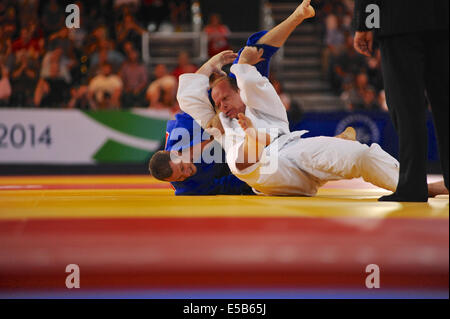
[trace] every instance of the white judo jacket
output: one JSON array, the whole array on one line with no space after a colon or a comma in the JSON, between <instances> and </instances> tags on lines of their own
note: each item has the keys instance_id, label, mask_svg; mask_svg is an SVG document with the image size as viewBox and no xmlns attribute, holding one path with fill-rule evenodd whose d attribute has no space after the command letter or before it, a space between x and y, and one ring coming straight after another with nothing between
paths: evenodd
<instances>
[{"instance_id":1,"label":"white judo jacket","mask_svg":"<svg viewBox=\"0 0 450 319\"><path fill-rule=\"evenodd\" d=\"M363 177L365 181L395 192L399 174L399 165L397 160L380 148L375 142L370 147L355 141L350 141L332 137L321 136L308 138L300 138L307 131L289 132L287 116L285 108L269 80L261 75L254 66L243 64L232 66L231 70L236 76L241 98L246 106L245 114L258 130L264 129L271 137L271 144L265 148L259 162L244 170L237 169L236 164L242 160L242 145L246 137L236 119L229 119L220 113L221 122L225 130L224 136L214 136L226 152L227 162L233 174L251 186L258 193L269 195L300 195L313 196L323 184L330 180L349 179ZM209 79L205 75L187 74L180 77L178 99L181 109L190 115L204 128L216 114L208 98Z\"/></svg>"},{"instance_id":2,"label":"white judo jacket","mask_svg":"<svg viewBox=\"0 0 450 319\"><path fill-rule=\"evenodd\" d=\"M279 156L286 144L297 139L307 131L290 133L286 110L276 91L267 78L262 76L255 67L245 64L235 64L230 69L236 76L241 98L246 106L245 114L252 122L255 128L263 130L271 136L271 144L264 150L260 162L244 170L237 169L236 163L242 160L242 145L246 136L236 119L229 119L222 112L219 116L225 131L225 136L213 135L225 150L227 157L227 162L233 174L254 188L256 192L271 195L314 195L321 183L309 174L301 170L297 164L284 156ZM210 133L206 127L207 123L216 115L208 97L209 78L200 74L183 74L180 79L177 97L182 110L192 116L204 129Z\"/></svg>"}]
</instances>

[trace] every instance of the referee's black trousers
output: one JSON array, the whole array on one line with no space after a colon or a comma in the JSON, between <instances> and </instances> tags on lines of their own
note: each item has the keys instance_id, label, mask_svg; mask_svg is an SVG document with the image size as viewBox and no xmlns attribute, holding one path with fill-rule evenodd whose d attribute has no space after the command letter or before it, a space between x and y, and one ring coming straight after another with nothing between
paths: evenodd
<instances>
[{"instance_id":1,"label":"referee's black trousers","mask_svg":"<svg viewBox=\"0 0 450 319\"><path fill-rule=\"evenodd\" d=\"M428 154L426 116L427 109L426 96L430 102L437 138L442 168L447 189L449 188L448 172L449 156L449 53L448 30L443 30L383 37L379 38L382 60L382 68L387 102L391 117L399 137L399 151L400 175L396 194L403 197L414 198L428 198L426 174Z\"/></svg>"}]
</instances>

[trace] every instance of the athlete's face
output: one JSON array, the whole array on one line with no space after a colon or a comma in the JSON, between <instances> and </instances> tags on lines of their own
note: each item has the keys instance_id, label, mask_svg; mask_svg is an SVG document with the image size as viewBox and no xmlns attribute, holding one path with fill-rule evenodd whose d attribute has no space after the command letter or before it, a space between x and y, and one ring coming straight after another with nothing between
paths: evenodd
<instances>
[{"instance_id":1,"label":"athlete's face","mask_svg":"<svg viewBox=\"0 0 450 319\"><path fill-rule=\"evenodd\" d=\"M214 102L218 109L222 112L229 118L237 118L238 113L245 113L245 105L242 100L239 93L233 89L230 83L225 80L221 80L212 90L211 95Z\"/></svg>"},{"instance_id":2,"label":"athlete's face","mask_svg":"<svg viewBox=\"0 0 450 319\"><path fill-rule=\"evenodd\" d=\"M173 172L171 176L166 180L169 182L181 182L191 177L197 173L197 167L192 163L190 163L184 162L180 160L175 162L174 161L170 161L169 163L171 168Z\"/></svg>"}]
</instances>

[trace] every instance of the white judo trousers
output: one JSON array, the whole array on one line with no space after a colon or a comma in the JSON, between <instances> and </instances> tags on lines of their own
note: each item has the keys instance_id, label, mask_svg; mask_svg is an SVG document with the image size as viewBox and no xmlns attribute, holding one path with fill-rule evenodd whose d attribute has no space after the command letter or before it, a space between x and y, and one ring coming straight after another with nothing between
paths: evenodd
<instances>
[{"instance_id":1,"label":"white judo trousers","mask_svg":"<svg viewBox=\"0 0 450 319\"><path fill-rule=\"evenodd\" d=\"M320 186L331 180L349 179L362 177L366 181L385 189L395 191L399 175L399 164L397 160L381 149L379 145L374 143L370 147L359 142L324 136L308 138L301 137L305 132L290 132L285 108L269 80L261 75L253 65L232 65L231 71L236 75L241 97L246 106L245 114L258 130L264 130L271 135L273 142L265 149L259 162L244 170L240 170L235 166L242 156L242 146L245 136L236 119L229 119L220 113L220 118L225 131L225 136L214 136L226 152L228 164L232 173L252 187L258 193L268 195L301 195L312 196L316 194ZM193 117L207 131L206 124L216 115L208 97L208 77L198 74L186 74L181 76L177 96L181 109Z\"/></svg>"},{"instance_id":2,"label":"white judo trousers","mask_svg":"<svg viewBox=\"0 0 450 319\"><path fill-rule=\"evenodd\" d=\"M276 172L262 176L254 188L262 193L270 195L305 195L312 196L316 194L319 188L328 181L346 179L350 179L362 177L364 180L384 189L395 191L399 174L399 165L397 161L384 151L377 143L369 146L356 142L330 137L297 138L283 146L279 151L279 168Z\"/></svg>"}]
</instances>

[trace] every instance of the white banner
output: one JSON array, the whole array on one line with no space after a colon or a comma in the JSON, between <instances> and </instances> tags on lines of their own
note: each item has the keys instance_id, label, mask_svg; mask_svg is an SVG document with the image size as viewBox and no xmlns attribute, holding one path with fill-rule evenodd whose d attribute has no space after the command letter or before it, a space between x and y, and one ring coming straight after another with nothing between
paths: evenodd
<instances>
[{"instance_id":1,"label":"white banner","mask_svg":"<svg viewBox=\"0 0 450 319\"><path fill-rule=\"evenodd\" d=\"M165 115L157 117L150 112L139 110L128 112L82 112L78 110L47 110L0 109L0 163L21 164L90 164L106 162L142 162L147 153L151 154L159 148L164 139L166 122L169 116ZM153 128L153 133L146 134L149 128Z\"/></svg>"}]
</instances>

